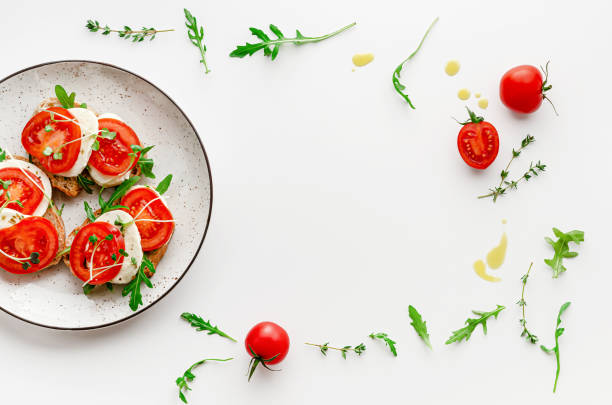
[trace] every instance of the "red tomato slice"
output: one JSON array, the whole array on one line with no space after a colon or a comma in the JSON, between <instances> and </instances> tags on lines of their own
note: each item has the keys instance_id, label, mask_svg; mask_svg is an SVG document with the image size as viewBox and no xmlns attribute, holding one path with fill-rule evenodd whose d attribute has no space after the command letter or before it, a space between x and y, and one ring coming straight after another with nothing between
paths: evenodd
<instances>
[{"instance_id":1,"label":"red tomato slice","mask_svg":"<svg viewBox=\"0 0 612 405\"><path fill-rule=\"evenodd\" d=\"M157 249L166 244L172 235L174 228L174 222L154 222L157 220L166 221L173 220L171 212L161 200L151 201L159 197L157 193L151 189L143 187L129 191L122 199L120 204L130 208L124 210L134 217L136 225L139 231L141 238L141 243L143 251L149 251Z\"/></svg>"},{"instance_id":2,"label":"red tomato slice","mask_svg":"<svg viewBox=\"0 0 612 405\"><path fill-rule=\"evenodd\" d=\"M21 169L13 167L9 167L0 169L0 179L6 184L9 182L7 190L5 188L0 196L0 206L4 204L7 200L6 195L9 194L10 196L9 200L19 200L23 206L22 207L16 203L9 203L6 207L30 216L36 209L42 200L44 196L42 191L43 185L40 179L33 173L26 169ZM24 172L30 177L29 179Z\"/></svg>"},{"instance_id":3,"label":"red tomato slice","mask_svg":"<svg viewBox=\"0 0 612 405\"><path fill-rule=\"evenodd\" d=\"M78 232L71 246L70 253L70 266L73 273L77 277L88 284L95 285L103 284L113 279L120 271L124 258L118 251L125 248L125 242L121 233L117 227L107 222L95 222L87 225ZM97 241L93 244L90 238L94 235ZM106 239L108 235L112 235L110 240ZM90 274L90 264L92 269Z\"/></svg>"},{"instance_id":4,"label":"red tomato slice","mask_svg":"<svg viewBox=\"0 0 612 405\"><path fill-rule=\"evenodd\" d=\"M66 109L58 107L53 107L46 109L55 113L52 120L50 113L45 111L38 113L28 121L22 132L22 143L27 152L38 159L46 170L52 173L61 173L66 171L73 167L79 155L81 143L81 130L79 125L66 119L75 119L73 115ZM53 153L46 157L43 153L48 146L51 150L61 152L61 159L55 159Z\"/></svg>"},{"instance_id":5,"label":"red tomato slice","mask_svg":"<svg viewBox=\"0 0 612 405\"><path fill-rule=\"evenodd\" d=\"M20 274L26 274L38 271L48 266L54 259L58 251L59 246L57 230L49 220L41 217L27 217L16 224L7 228L0 229L0 267L11 273ZM36 259L32 259L32 253L37 254Z\"/></svg>"},{"instance_id":6,"label":"red tomato slice","mask_svg":"<svg viewBox=\"0 0 612 405\"><path fill-rule=\"evenodd\" d=\"M496 128L488 122L484 121L482 117L477 117L473 112L469 110L471 122L464 123L458 135L457 142L459 152L463 160L471 167L478 169L486 169L496 159L499 148L499 137Z\"/></svg>"},{"instance_id":7,"label":"red tomato slice","mask_svg":"<svg viewBox=\"0 0 612 405\"><path fill-rule=\"evenodd\" d=\"M93 151L88 164L93 167L103 174L113 176L124 174L133 168L140 156L140 152L137 152L135 157L128 155L133 152L130 145L136 145L141 146L139 139L135 132L128 125L121 121L110 118L103 118L98 121L100 130L105 128L112 132L116 133L115 139L98 138L100 147L98 151Z\"/></svg>"}]
</instances>

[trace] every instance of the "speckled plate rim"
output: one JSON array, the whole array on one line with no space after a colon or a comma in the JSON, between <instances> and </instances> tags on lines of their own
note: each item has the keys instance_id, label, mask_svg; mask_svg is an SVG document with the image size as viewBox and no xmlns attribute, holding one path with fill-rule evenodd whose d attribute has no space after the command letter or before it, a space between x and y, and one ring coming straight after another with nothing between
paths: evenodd
<instances>
[{"instance_id":1,"label":"speckled plate rim","mask_svg":"<svg viewBox=\"0 0 612 405\"><path fill-rule=\"evenodd\" d=\"M145 82L161 93L165 97L175 106L185 119L195 134L202 150L207 168L210 186L210 201L208 215L202 238L192 258L186 268L175 283L157 299L142 309L118 320L102 324L82 327L65 327L43 324L20 316L11 312L0 305L0 310L22 321L38 326L51 329L62 330L89 330L107 327L126 321L142 313L156 304L169 294L181 281L193 264L201 249L205 240L211 219L213 202L213 186L210 162L201 138L192 122L181 108L172 98L156 85L142 76L124 68L109 63L89 60L69 59L46 62L31 66L20 70L5 77L0 80L0 85L15 76L33 69L46 66L63 63L86 63L100 65L116 69L129 74Z\"/></svg>"}]
</instances>

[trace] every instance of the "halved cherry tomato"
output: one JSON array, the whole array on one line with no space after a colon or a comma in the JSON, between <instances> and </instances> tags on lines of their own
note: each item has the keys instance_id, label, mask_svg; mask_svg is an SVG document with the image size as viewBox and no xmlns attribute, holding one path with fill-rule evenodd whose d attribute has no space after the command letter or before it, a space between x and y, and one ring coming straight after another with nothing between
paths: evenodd
<instances>
[{"instance_id":1,"label":"halved cherry tomato","mask_svg":"<svg viewBox=\"0 0 612 405\"><path fill-rule=\"evenodd\" d=\"M173 220L171 212L161 200L156 198L160 196L150 188L142 187L130 191L122 198L120 204L130 209L122 209L129 213L134 218L141 237L141 243L143 251L149 251L157 249L167 243L172 235L174 228L174 222L154 222L157 221L169 221Z\"/></svg>"},{"instance_id":2,"label":"halved cherry tomato","mask_svg":"<svg viewBox=\"0 0 612 405\"><path fill-rule=\"evenodd\" d=\"M50 112L44 111L37 114L28 121L22 132L22 143L27 152L38 159L46 170L52 173L61 173L67 171L74 166L80 152L81 140L81 131L80 126L68 119L75 120L74 116L66 109L58 107L53 107L46 110L53 112L53 120ZM61 154L61 158L57 159L60 155L52 153L46 155L42 153L48 148Z\"/></svg>"},{"instance_id":3,"label":"halved cherry tomato","mask_svg":"<svg viewBox=\"0 0 612 405\"><path fill-rule=\"evenodd\" d=\"M260 364L268 369L267 365L276 364L282 361L288 353L290 345L290 341L289 336L285 330L277 324L272 322L260 322L253 327L248 333L245 339L245 347L248 353L252 358L249 375L249 381L252 376L256 368Z\"/></svg>"},{"instance_id":4,"label":"halved cherry tomato","mask_svg":"<svg viewBox=\"0 0 612 405\"><path fill-rule=\"evenodd\" d=\"M129 156L133 152L131 145L141 146L139 139L135 132L128 125L121 121L110 118L103 118L98 121L100 130L106 128L111 132L115 132L116 136L112 139L99 137L99 151L93 151L89 160L89 165L106 175L115 176L125 173L132 169L140 156L140 152L137 152L135 156Z\"/></svg>"},{"instance_id":5,"label":"halved cherry tomato","mask_svg":"<svg viewBox=\"0 0 612 405\"><path fill-rule=\"evenodd\" d=\"M70 253L70 266L73 274L83 281L93 285L103 284L113 279L120 271L124 258L119 251L125 249L125 242L121 233L117 227L107 222L93 222L82 228L77 234L71 246ZM94 242L92 242L92 235Z\"/></svg>"},{"instance_id":6,"label":"halved cherry tomato","mask_svg":"<svg viewBox=\"0 0 612 405\"><path fill-rule=\"evenodd\" d=\"M20 274L26 274L38 271L48 266L54 259L58 251L59 246L57 230L49 220L41 217L26 217L16 224L6 228L0 229L0 267L11 273Z\"/></svg>"},{"instance_id":7,"label":"halved cherry tomato","mask_svg":"<svg viewBox=\"0 0 612 405\"><path fill-rule=\"evenodd\" d=\"M499 138L497 130L491 123L484 121L484 118L476 116L473 112L468 109L470 120L464 123L458 135L457 142L459 152L463 160L471 167L478 169L485 169L496 159L499 148Z\"/></svg>"},{"instance_id":8,"label":"halved cherry tomato","mask_svg":"<svg viewBox=\"0 0 612 405\"><path fill-rule=\"evenodd\" d=\"M0 196L0 206L4 204L7 200L20 200L22 207L16 203L9 203L6 207L30 216L36 209L42 200L44 196L42 191L43 185L40 179L33 173L26 169L21 169L13 167L9 167L0 169L0 179L6 184L8 184L7 189L2 188L3 192ZM25 171L30 178L27 177L24 173ZM7 193L11 197L7 199Z\"/></svg>"}]
</instances>

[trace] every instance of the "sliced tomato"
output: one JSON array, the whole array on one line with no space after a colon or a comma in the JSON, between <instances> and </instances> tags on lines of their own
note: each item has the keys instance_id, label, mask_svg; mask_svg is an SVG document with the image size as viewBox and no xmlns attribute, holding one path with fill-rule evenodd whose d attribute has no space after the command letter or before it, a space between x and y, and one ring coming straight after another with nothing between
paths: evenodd
<instances>
[{"instance_id":1,"label":"sliced tomato","mask_svg":"<svg viewBox=\"0 0 612 405\"><path fill-rule=\"evenodd\" d=\"M11 273L20 274L26 274L38 271L48 266L54 259L58 251L59 244L57 230L49 220L41 217L27 217L14 225L0 230L0 267Z\"/></svg>"},{"instance_id":2,"label":"sliced tomato","mask_svg":"<svg viewBox=\"0 0 612 405\"><path fill-rule=\"evenodd\" d=\"M58 107L53 107L37 114L29 120L22 132L22 143L27 152L38 159L48 172L55 173L61 173L67 171L74 166L79 154L81 145L81 130L79 125L74 122L68 120L75 120L74 116L66 109ZM50 153L44 154L45 150L51 150L59 153ZM50 111L54 114L52 118Z\"/></svg>"},{"instance_id":3,"label":"sliced tomato","mask_svg":"<svg viewBox=\"0 0 612 405\"><path fill-rule=\"evenodd\" d=\"M124 174L133 168L140 156L140 152L130 157L133 152L131 145L141 146L139 139L135 132L128 125L121 121L110 118L104 118L98 120L100 130L107 128L111 132L115 132L116 136L112 139L99 137L99 150L93 151L89 160L89 165L93 167L103 174L113 176Z\"/></svg>"},{"instance_id":4,"label":"sliced tomato","mask_svg":"<svg viewBox=\"0 0 612 405\"><path fill-rule=\"evenodd\" d=\"M497 130L491 123L484 121L484 118L476 116L473 112L468 109L470 120L464 123L458 135L457 142L458 149L461 157L470 167L481 170L486 168L493 163L497 156L499 148L499 138Z\"/></svg>"},{"instance_id":5,"label":"sliced tomato","mask_svg":"<svg viewBox=\"0 0 612 405\"><path fill-rule=\"evenodd\" d=\"M93 285L103 284L113 279L120 271L124 258L119 251L125 249L125 242L121 233L117 227L107 222L93 222L82 228L77 234L71 246L70 253L70 266L74 275L83 281Z\"/></svg>"},{"instance_id":6,"label":"sliced tomato","mask_svg":"<svg viewBox=\"0 0 612 405\"><path fill-rule=\"evenodd\" d=\"M0 196L0 206L4 204L7 200L19 200L22 206L16 203L11 203L6 206L7 207L27 215L32 215L44 197L43 190L43 185L40 179L33 173L26 169L21 169L13 167L9 167L0 169L0 178L7 187L6 189L0 188L3 192ZM7 193L11 197L7 199Z\"/></svg>"},{"instance_id":7,"label":"sliced tomato","mask_svg":"<svg viewBox=\"0 0 612 405\"><path fill-rule=\"evenodd\" d=\"M149 251L157 249L166 244L172 235L174 228L174 222L156 222L159 221L172 221L173 219L171 212L161 200L156 192L151 189L144 187L130 190L122 199L120 204L129 208L123 210L129 213L134 218L141 237L141 243L143 251Z\"/></svg>"}]
</instances>

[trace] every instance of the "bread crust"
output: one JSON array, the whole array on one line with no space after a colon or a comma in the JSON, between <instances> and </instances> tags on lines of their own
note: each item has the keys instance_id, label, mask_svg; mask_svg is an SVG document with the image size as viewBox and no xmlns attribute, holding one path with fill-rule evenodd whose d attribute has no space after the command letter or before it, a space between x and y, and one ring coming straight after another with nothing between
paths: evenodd
<instances>
[{"instance_id":1,"label":"bread crust","mask_svg":"<svg viewBox=\"0 0 612 405\"><path fill-rule=\"evenodd\" d=\"M165 254L169 245L171 238L164 245L157 249L145 253L156 269L158 268L158 265ZM80 230L91 222L87 217L84 222L70 233L67 238L67 243L71 244L74 239L76 235ZM69 259L69 253L63 256L64 263L72 270ZM144 271L147 277L150 278L154 275L153 271L146 266ZM94 212L94 216L99 217L101 214L101 210L99 209Z\"/></svg>"}]
</instances>

